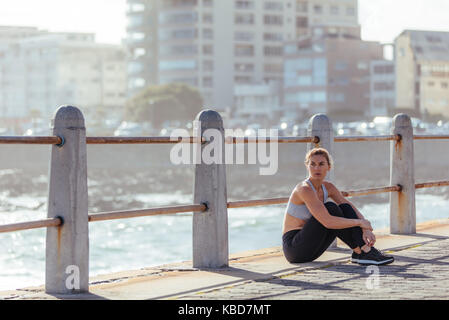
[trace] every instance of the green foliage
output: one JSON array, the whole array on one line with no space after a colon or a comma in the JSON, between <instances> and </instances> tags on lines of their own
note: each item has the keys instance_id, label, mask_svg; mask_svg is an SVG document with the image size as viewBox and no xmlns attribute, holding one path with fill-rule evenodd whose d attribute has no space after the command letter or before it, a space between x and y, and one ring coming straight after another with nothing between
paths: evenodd
<instances>
[{"instance_id":1,"label":"green foliage","mask_svg":"<svg viewBox=\"0 0 449 320\"><path fill-rule=\"evenodd\" d=\"M168 120L173 121L192 121L202 108L203 101L201 96L197 90L185 84L172 83L172 84L150 86L146 88L129 100L126 106L126 116L128 120L139 122L147 121L151 122L154 126L160 126L163 122Z\"/></svg>"}]
</instances>

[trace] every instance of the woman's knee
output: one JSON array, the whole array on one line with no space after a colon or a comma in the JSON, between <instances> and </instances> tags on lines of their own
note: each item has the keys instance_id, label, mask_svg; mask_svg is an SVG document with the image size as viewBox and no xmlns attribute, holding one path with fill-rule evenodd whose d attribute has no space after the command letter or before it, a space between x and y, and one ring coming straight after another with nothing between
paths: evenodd
<instances>
[{"instance_id":1,"label":"woman's knee","mask_svg":"<svg viewBox=\"0 0 449 320\"><path fill-rule=\"evenodd\" d=\"M357 218L357 214L356 213L350 204L346 203L343 203L339 205L338 206L342 212L345 217L350 218Z\"/></svg>"},{"instance_id":2,"label":"woman's knee","mask_svg":"<svg viewBox=\"0 0 449 320\"><path fill-rule=\"evenodd\" d=\"M327 202L324 204L329 213L334 216L338 216L343 217L343 213L339 206L333 202Z\"/></svg>"}]
</instances>

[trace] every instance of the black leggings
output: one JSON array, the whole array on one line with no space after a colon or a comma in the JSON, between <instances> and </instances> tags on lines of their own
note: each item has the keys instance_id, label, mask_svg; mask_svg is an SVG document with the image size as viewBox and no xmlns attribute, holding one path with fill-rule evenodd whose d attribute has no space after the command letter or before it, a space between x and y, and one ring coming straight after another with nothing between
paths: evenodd
<instances>
[{"instance_id":1,"label":"black leggings","mask_svg":"<svg viewBox=\"0 0 449 320\"><path fill-rule=\"evenodd\" d=\"M342 229L329 229L325 227L317 220L312 216L305 224L301 230L292 230L285 233L282 238L284 255L289 262L294 263L310 262L321 256L324 252L335 239L337 237L345 243L352 249L357 247L361 247L365 245L362 235L362 229L359 227L354 227ZM325 202L325 206L331 215L341 217L353 219L359 219L352 206L346 203L338 205L332 202Z\"/></svg>"}]
</instances>

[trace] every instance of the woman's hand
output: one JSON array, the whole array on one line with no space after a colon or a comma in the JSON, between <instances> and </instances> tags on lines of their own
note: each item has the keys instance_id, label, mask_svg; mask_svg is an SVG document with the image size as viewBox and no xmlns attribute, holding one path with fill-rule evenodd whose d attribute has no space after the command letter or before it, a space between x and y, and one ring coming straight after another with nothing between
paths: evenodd
<instances>
[{"instance_id":1,"label":"woman's hand","mask_svg":"<svg viewBox=\"0 0 449 320\"><path fill-rule=\"evenodd\" d=\"M363 232L362 237L365 242L365 244L371 247L374 246L375 242L376 242L376 238L373 232L367 229L363 229Z\"/></svg>"},{"instance_id":2,"label":"woman's hand","mask_svg":"<svg viewBox=\"0 0 449 320\"><path fill-rule=\"evenodd\" d=\"M368 230L373 231L373 229L370 222L368 220L364 219L360 219L360 227L364 230L362 231Z\"/></svg>"}]
</instances>

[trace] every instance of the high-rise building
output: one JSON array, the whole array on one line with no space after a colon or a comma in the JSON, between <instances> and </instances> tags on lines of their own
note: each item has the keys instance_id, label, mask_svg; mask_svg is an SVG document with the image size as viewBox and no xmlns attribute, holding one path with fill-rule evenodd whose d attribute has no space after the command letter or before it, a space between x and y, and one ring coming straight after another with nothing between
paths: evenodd
<instances>
[{"instance_id":1,"label":"high-rise building","mask_svg":"<svg viewBox=\"0 0 449 320\"><path fill-rule=\"evenodd\" d=\"M284 80L284 104L287 113L301 117L307 117L316 113L327 113L335 117L358 118L370 115L370 61L382 59L383 55L382 47L379 42L363 41L356 35L348 33L344 29L339 31L334 28L316 28L320 31L309 37L286 44L285 49Z\"/></svg>"},{"instance_id":2,"label":"high-rise building","mask_svg":"<svg viewBox=\"0 0 449 320\"><path fill-rule=\"evenodd\" d=\"M9 37L0 49L0 113L5 118L28 118L32 110L39 113L44 118L51 118L55 109L61 105L71 104L81 108L87 113L101 107L107 109L123 109L126 99L126 52L122 46L96 43L94 34L86 33L58 33L40 32L34 30L23 37Z\"/></svg>"},{"instance_id":3,"label":"high-rise building","mask_svg":"<svg viewBox=\"0 0 449 320\"><path fill-rule=\"evenodd\" d=\"M283 42L299 39L310 34L312 27L319 26L345 28L356 34L361 34L357 16L357 0L279 0L273 1L251 0L127 0L128 10L127 45L132 56L128 64L128 90L130 97L147 85L175 82L186 83L198 88L204 99L204 104L222 111L234 104L234 86L275 82L281 82L283 74Z\"/></svg>"},{"instance_id":4,"label":"high-rise building","mask_svg":"<svg viewBox=\"0 0 449 320\"><path fill-rule=\"evenodd\" d=\"M386 116L393 112L395 105L395 82L394 61L382 59L383 60L375 60L371 61L370 66L370 114L373 116Z\"/></svg>"},{"instance_id":5,"label":"high-rise building","mask_svg":"<svg viewBox=\"0 0 449 320\"><path fill-rule=\"evenodd\" d=\"M396 87L396 107L417 116L428 115L443 115L449 118L449 32L420 31L416 30L404 30L395 40Z\"/></svg>"}]
</instances>

